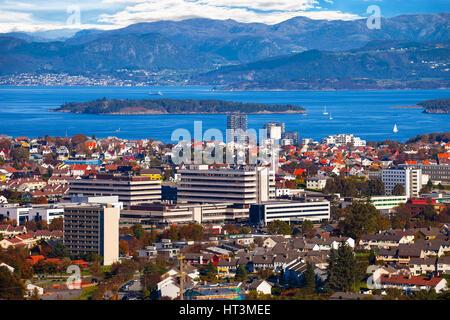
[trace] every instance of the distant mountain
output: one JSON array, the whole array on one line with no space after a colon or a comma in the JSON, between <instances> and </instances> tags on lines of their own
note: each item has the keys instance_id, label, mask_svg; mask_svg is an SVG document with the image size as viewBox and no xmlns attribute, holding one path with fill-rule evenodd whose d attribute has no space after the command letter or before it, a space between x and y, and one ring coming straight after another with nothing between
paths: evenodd
<instances>
[{"instance_id":1,"label":"distant mountain","mask_svg":"<svg viewBox=\"0 0 450 320\"><path fill-rule=\"evenodd\" d=\"M195 80L200 83L206 83L220 85L229 90L272 90L277 89L292 90L315 89L379 89L388 88L393 89L416 88L450 88L450 42L441 42L423 43L403 41L374 41L359 49L338 52L311 50L297 54L283 56L235 66L224 67L198 76Z\"/></svg>"},{"instance_id":2,"label":"distant mountain","mask_svg":"<svg viewBox=\"0 0 450 320\"><path fill-rule=\"evenodd\" d=\"M136 24L123 28L109 31L95 30L63 30L45 33L13 33L0 35L0 76L22 73L65 73L92 77L111 76L122 78L133 77L146 80L151 77L152 72L163 74L164 80L195 84L216 84L231 89L257 89L262 88L289 89L400 88L427 88L448 87L448 42L450 38L450 13L406 15L382 20L380 30L367 29L366 19L347 21L312 20L304 17L298 17L273 25L258 23L242 23L230 20L192 19L181 21L163 21ZM73 35L60 41L49 41L51 37ZM389 49L400 45L404 51ZM123 70L137 71L133 76ZM432 62L441 63L432 68Z\"/></svg>"},{"instance_id":3,"label":"distant mountain","mask_svg":"<svg viewBox=\"0 0 450 320\"><path fill-rule=\"evenodd\" d=\"M106 36L90 42L77 45L69 45L64 42L29 42L20 39L8 37L0 37L0 75L22 72L34 73L47 72L65 72L73 74L107 74L121 68L136 69L142 69L150 71L156 71L167 68L174 70L191 69L212 69L212 59L205 54L195 52L187 50L174 43L160 34L146 34L140 35L128 34L120 36L116 35Z\"/></svg>"}]
</instances>

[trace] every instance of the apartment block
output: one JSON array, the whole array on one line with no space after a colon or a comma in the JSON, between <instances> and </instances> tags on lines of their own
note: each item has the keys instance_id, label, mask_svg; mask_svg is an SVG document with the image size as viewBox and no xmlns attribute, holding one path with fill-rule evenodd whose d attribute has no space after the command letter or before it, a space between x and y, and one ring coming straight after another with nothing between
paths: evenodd
<instances>
[{"instance_id":1,"label":"apartment block","mask_svg":"<svg viewBox=\"0 0 450 320\"><path fill-rule=\"evenodd\" d=\"M64 243L71 254L76 255L94 253L103 256L103 265L110 265L119 260L119 227L120 209L109 204L98 204L80 203L71 207L66 207L64 211Z\"/></svg>"},{"instance_id":2,"label":"apartment block","mask_svg":"<svg viewBox=\"0 0 450 320\"><path fill-rule=\"evenodd\" d=\"M279 220L289 222L301 222L305 220L309 220L315 222L322 222L330 219L330 201L313 201L309 202L287 201L272 201L258 204L252 204L250 207L250 220L251 224L259 226L265 226L272 221Z\"/></svg>"},{"instance_id":3,"label":"apartment block","mask_svg":"<svg viewBox=\"0 0 450 320\"><path fill-rule=\"evenodd\" d=\"M444 185L450 185L450 164L427 164L419 163L417 164L402 164L398 166L400 167L412 169L421 169L423 175L428 175L430 180L435 184L441 183Z\"/></svg>"},{"instance_id":4,"label":"apartment block","mask_svg":"<svg viewBox=\"0 0 450 320\"><path fill-rule=\"evenodd\" d=\"M251 168L236 170L207 170L186 169L177 171L181 174L181 180L178 187L178 201L190 203L220 203L251 204L266 201L275 198L275 175L266 167Z\"/></svg>"},{"instance_id":5,"label":"apartment block","mask_svg":"<svg viewBox=\"0 0 450 320\"><path fill-rule=\"evenodd\" d=\"M161 200L161 180L154 180L150 177L140 176L106 175L97 175L95 176L90 176L71 181L69 186L68 197L79 196L83 197L108 196L118 196L120 201L126 206L142 203L149 203Z\"/></svg>"},{"instance_id":6,"label":"apartment block","mask_svg":"<svg viewBox=\"0 0 450 320\"><path fill-rule=\"evenodd\" d=\"M399 168L393 168L389 169L383 169L381 173L381 178L385 186L386 195L392 195L392 192L396 185L401 184L404 188L405 194L408 198L417 197L419 194L423 184L422 181L422 173L421 169Z\"/></svg>"},{"instance_id":7,"label":"apartment block","mask_svg":"<svg viewBox=\"0 0 450 320\"><path fill-rule=\"evenodd\" d=\"M176 205L154 204L143 204L121 211L120 223L125 224L133 224L137 223L144 224L169 225L175 223L211 223L227 221L243 220L247 220L249 216L249 205L235 205L231 203L215 203L213 204L180 204Z\"/></svg>"}]
</instances>

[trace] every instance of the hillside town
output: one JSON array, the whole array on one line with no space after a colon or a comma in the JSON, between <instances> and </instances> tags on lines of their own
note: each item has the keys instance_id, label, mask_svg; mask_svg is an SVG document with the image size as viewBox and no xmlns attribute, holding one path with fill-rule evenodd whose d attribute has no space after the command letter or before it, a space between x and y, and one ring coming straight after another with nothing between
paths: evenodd
<instances>
[{"instance_id":1,"label":"hillside town","mask_svg":"<svg viewBox=\"0 0 450 320\"><path fill-rule=\"evenodd\" d=\"M394 141L368 142L348 133L324 137L321 142L299 137L299 133L285 130L285 123L271 122L264 125L268 137L254 146L246 139L226 142L213 140L165 143L151 139L129 140L112 137L99 138L79 134L72 137L0 137L0 287L12 289L0 291L0 299L83 300L266 300L271 299L370 300L449 299L450 265L450 136L446 132L415 137L404 143ZM204 152L219 147L231 153L232 162L196 163L174 161L180 148ZM246 114L228 115L227 128L247 130ZM256 163L241 163L235 160L243 155L255 155ZM269 153L276 157L260 156Z\"/></svg>"}]
</instances>

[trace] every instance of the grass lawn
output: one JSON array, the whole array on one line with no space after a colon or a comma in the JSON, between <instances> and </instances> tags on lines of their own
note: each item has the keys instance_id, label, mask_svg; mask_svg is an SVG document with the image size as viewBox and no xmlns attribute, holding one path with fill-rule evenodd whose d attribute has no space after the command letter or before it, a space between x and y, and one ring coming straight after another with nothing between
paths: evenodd
<instances>
[{"instance_id":1,"label":"grass lawn","mask_svg":"<svg viewBox=\"0 0 450 320\"><path fill-rule=\"evenodd\" d=\"M93 287L89 287L83 288L83 290L82 295L77 298L72 299L75 300L89 300L89 299L97 288L97 286L91 286Z\"/></svg>"}]
</instances>

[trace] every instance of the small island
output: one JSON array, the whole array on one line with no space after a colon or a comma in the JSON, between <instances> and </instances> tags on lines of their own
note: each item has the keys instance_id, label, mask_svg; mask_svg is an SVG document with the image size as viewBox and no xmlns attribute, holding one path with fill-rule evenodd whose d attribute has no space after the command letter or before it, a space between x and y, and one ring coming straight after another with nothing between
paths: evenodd
<instances>
[{"instance_id":1,"label":"small island","mask_svg":"<svg viewBox=\"0 0 450 320\"><path fill-rule=\"evenodd\" d=\"M86 102L69 102L56 109L50 110L56 112L87 114L130 115L167 114L224 114L236 112L240 112L250 114L267 114L271 113L275 114L286 113L306 113L305 109L297 105L293 105L289 104L285 105L280 104L270 105L258 103L247 103L217 100L202 100L180 99L144 99L140 100L110 99L103 98Z\"/></svg>"},{"instance_id":2,"label":"small island","mask_svg":"<svg viewBox=\"0 0 450 320\"><path fill-rule=\"evenodd\" d=\"M429 100L419 103L417 104L425 108L424 113L435 114L449 114L450 112L450 98L446 98L448 99L439 99Z\"/></svg>"}]
</instances>

